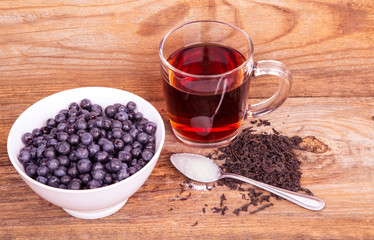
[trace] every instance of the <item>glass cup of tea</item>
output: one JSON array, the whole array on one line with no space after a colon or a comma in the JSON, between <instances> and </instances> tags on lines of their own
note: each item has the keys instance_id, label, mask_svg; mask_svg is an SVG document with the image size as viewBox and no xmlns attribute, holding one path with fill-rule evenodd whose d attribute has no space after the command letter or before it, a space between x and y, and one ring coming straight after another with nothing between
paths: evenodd
<instances>
[{"instance_id":1,"label":"glass cup of tea","mask_svg":"<svg viewBox=\"0 0 374 240\"><path fill-rule=\"evenodd\" d=\"M215 21L196 21L184 24L171 30L165 35L160 44L159 51L161 62L161 75L163 82L165 99L172 129L176 137L186 144L201 147L214 147L222 145L230 141L237 135L243 120L249 117L257 117L271 112L278 108L287 98L292 84L292 77L286 66L281 62L269 60L253 62L253 43L246 33L236 27L226 23ZM278 76L281 81L279 88L273 96L262 102L252 105L248 104L250 82L252 78L265 74Z\"/></svg>"}]
</instances>

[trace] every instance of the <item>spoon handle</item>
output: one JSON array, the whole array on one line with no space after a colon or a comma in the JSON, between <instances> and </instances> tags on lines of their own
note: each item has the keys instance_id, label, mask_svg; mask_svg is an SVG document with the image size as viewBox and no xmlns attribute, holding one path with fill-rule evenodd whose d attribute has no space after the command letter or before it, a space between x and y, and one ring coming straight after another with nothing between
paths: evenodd
<instances>
[{"instance_id":1,"label":"spoon handle","mask_svg":"<svg viewBox=\"0 0 374 240\"><path fill-rule=\"evenodd\" d=\"M260 182L251 179L246 177L230 173L222 173L221 177L219 178L231 178L246 182L275 194L296 204L307 209L316 211L320 210L324 208L325 204L323 200L316 197L287 190L276 187Z\"/></svg>"}]
</instances>

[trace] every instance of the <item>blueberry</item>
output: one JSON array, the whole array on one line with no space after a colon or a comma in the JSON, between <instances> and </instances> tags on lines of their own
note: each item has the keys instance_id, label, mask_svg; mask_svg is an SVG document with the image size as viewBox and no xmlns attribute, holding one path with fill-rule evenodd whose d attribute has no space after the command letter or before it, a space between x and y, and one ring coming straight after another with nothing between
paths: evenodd
<instances>
[{"instance_id":1,"label":"blueberry","mask_svg":"<svg viewBox=\"0 0 374 240\"><path fill-rule=\"evenodd\" d=\"M75 124L73 123L68 124L66 127L66 131L65 129L66 133L68 133L70 135L76 133Z\"/></svg>"},{"instance_id":2,"label":"blueberry","mask_svg":"<svg viewBox=\"0 0 374 240\"><path fill-rule=\"evenodd\" d=\"M59 111L59 114L64 114L66 117L68 114L68 109L63 109Z\"/></svg>"},{"instance_id":3,"label":"blueberry","mask_svg":"<svg viewBox=\"0 0 374 240\"><path fill-rule=\"evenodd\" d=\"M96 127L95 122L95 120L93 119L89 119L87 122L87 129L90 130L91 130L91 129Z\"/></svg>"},{"instance_id":4,"label":"blueberry","mask_svg":"<svg viewBox=\"0 0 374 240\"><path fill-rule=\"evenodd\" d=\"M113 158L109 163L110 170L113 172L118 172L116 171L120 170L122 162L117 158Z\"/></svg>"},{"instance_id":5,"label":"blueberry","mask_svg":"<svg viewBox=\"0 0 374 240\"><path fill-rule=\"evenodd\" d=\"M87 122L89 119L88 117L89 111L88 111L85 109L81 109L79 112L78 119L79 119L83 120Z\"/></svg>"},{"instance_id":6,"label":"blueberry","mask_svg":"<svg viewBox=\"0 0 374 240\"><path fill-rule=\"evenodd\" d=\"M76 155L76 150L72 150L69 154L68 157L70 161L71 162L75 162L79 160Z\"/></svg>"},{"instance_id":7,"label":"blueberry","mask_svg":"<svg viewBox=\"0 0 374 240\"><path fill-rule=\"evenodd\" d=\"M70 146L69 143L65 142L60 142L55 145L55 150L56 148L57 152L63 155L65 155L69 154L70 150Z\"/></svg>"},{"instance_id":8,"label":"blueberry","mask_svg":"<svg viewBox=\"0 0 374 240\"><path fill-rule=\"evenodd\" d=\"M136 121L140 121L143 117L143 114L140 112L136 112L134 116L134 118Z\"/></svg>"},{"instance_id":9,"label":"blueberry","mask_svg":"<svg viewBox=\"0 0 374 240\"><path fill-rule=\"evenodd\" d=\"M90 160L88 159L82 159L77 162L77 167L78 171L82 174L90 172L92 164Z\"/></svg>"},{"instance_id":10,"label":"blueberry","mask_svg":"<svg viewBox=\"0 0 374 240\"><path fill-rule=\"evenodd\" d=\"M76 122L77 118L76 116L70 116L67 120L67 124L74 124Z\"/></svg>"},{"instance_id":11,"label":"blueberry","mask_svg":"<svg viewBox=\"0 0 374 240\"><path fill-rule=\"evenodd\" d=\"M67 173L70 177L75 178L79 176L79 173L77 167L73 166L69 168L68 167Z\"/></svg>"},{"instance_id":12,"label":"blueberry","mask_svg":"<svg viewBox=\"0 0 374 240\"><path fill-rule=\"evenodd\" d=\"M75 134L73 134L69 136L67 140L67 141L71 146L75 146L79 144L80 140L79 136Z\"/></svg>"},{"instance_id":13,"label":"blueberry","mask_svg":"<svg viewBox=\"0 0 374 240\"><path fill-rule=\"evenodd\" d=\"M83 130L87 128L87 124L85 120L80 119L76 121L75 124L75 128L78 130Z\"/></svg>"},{"instance_id":14,"label":"blueberry","mask_svg":"<svg viewBox=\"0 0 374 240\"><path fill-rule=\"evenodd\" d=\"M140 164L135 164L131 167L135 167L136 171L136 172L140 170L142 167Z\"/></svg>"},{"instance_id":15,"label":"blueberry","mask_svg":"<svg viewBox=\"0 0 374 240\"><path fill-rule=\"evenodd\" d=\"M133 142L133 138L129 133L125 133L122 137L122 141L123 140L125 144L131 144Z\"/></svg>"},{"instance_id":16,"label":"blueberry","mask_svg":"<svg viewBox=\"0 0 374 240\"><path fill-rule=\"evenodd\" d=\"M142 167L144 167L145 166L147 162L142 158L140 158L137 162L137 164L141 166Z\"/></svg>"},{"instance_id":17,"label":"blueberry","mask_svg":"<svg viewBox=\"0 0 374 240\"><path fill-rule=\"evenodd\" d=\"M72 178L68 175L63 175L65 176L61 176L60 181L61 185L62 184L68 185Z\"/></svg>"},{"instance_id":18,"label":"blueberry","mask_svg":"<svg viewBox=\"0 0 374 240\"><path fill-rule=\"evenodd\" d=\"M98 140L97 144L98 142L98 145L102 146L105 142L109 141L107 138L103 137L102 137Z\"/></svg>"},{"instance_id":19,"label":"blueberry","mask_svg":"<svg viewBox=\"0 0 374 240\"><path fill-rule=\"evenodd\" d=\"M62 122L58 124L56 128L58 130L56 131L62 132L60 131L65 131L67 127L67 123L63 122Z\"/></svg>"},{"instance_id":20,"label":"blueberry","mask_svg":"<svg viewBox=\"0 0 374 240\"><path fill-rule=\"evenodd\" d=\"M104 118L102 117L97 117L95 120L95 124L97 128L103 128L104 126Z\"/></svg>"},{"instance_id":21,"label":"blueberry","mask_svg":"<svg viewBox=\"0 0 374 240\"><path fill-rule=\"evenodd\" d=\"M131 145L126 145L123 150L129 152L131 152L133 148Z\"/></svg>"},{"instance_id":22,"label":"blueberry","mask_svg":"<svg viewBox=\"0 0 374 240\"><path fill-rule=\"evenodd\" d=\"M102 115L102 107L100 105L96 104L92 104L91 107L91 111L93 111L97 113L98 115Z\"/></svg>"},{"instance_id":23,"label":"blueberry","mask_svg":"<svg viewBox=\"0 0 374 240\"><path fill-rule=\"evenodd\" d=\"M37 155L37 148L36 148L32 146L31 147L29 151L30 154L32 159L35 159Z\"/></svg>"},{"instance_id":24,"label":"blueberry","mask_svg":"<svg viewBox=\"0 0 374 240\"><path fill-rule=\"evenodd\" d=\"M56 157L56 152L54 147L48 147L50 148L46 148L43 154L44 154L45 157L49 159L52 159Z\"/></svg>"},{"instance_id":25,"label":"blueberry","mask_svg":"<svg viewBox=\"0 0 374 240\"><path fill-rule=\"evenodd\" d=\"M126 112L120 111L122 112L117 112L114 118L117 120L122 121L124 121L128 119L128 114Z\"/></svg>"},{"instance_id":26,"label":"blueberry","mask_svg":"<svg viewBox=\"0 0 374 240\"><path fill-rule=\"evenodd\" d=\"M35 128L32 132L33 137L38 137L42 135L43 134L41 130L39 128Z\"/></svg>"},{"instance_id":27,"label":"blueberry","mask_svg":"<svg viewBox=\"0 0 374 240\"><path fill-rule=\"evenodd\" d=\"M110 140L110 141L114 139L111 131L109 131L107 132L105 137L109 140Z\"/></svg>"},{"instance_id":28,"label":"blueberry","mask_svg":"<svg viewBox=\"0 0 374 240\"><path fill-rule=\"evenodd\" d=\"M90 174L88 173L86 173L79 176L79 177L83 185L87 184L88 182L92 180L92 178Z\"/></svg>"},{"instance_id":29,"label":"blueberry","mask_svg":"<svg viewBox=\"0 0 374 240\"><path fill-rule=\"evenodd\" d=\"M52 138L48 140L46 146L49 147L53 147L58 143L57 139L53 138Z\"/></svg>"},{"instance_id":30,"label":"blueberry","mask_svg":"<svg viewBox=\"0 0 374 240\"><path fill-rule=\"evenodd\" d=\"M90 100L88 99L83 99L82 101L81 99L80 106L80 107L84 109L89 110L91 109L91 104L92 104Z\"/></svg>"},{"instance_id":31,"label":"blueberry","mask_svg":"<svg viewBox=\"0 0 374 240\"><path fill-rule=\"evenodd\" d=\"M40 136L36 138L35 138L33 142L33 146L38 147L42 145L46 145L46 140L44 136Z\"/></svg>"},{"instance_id":32,"label":"blueberry","mask_svg":"<svg viewBox=\"0 0 374 240\"><path fill-rule=\"evenodd\" d=\"M54 175L58 177L62 177L66 175L67 173L67 168L64 166L59 166L58 169L57 168L54 172Z\"/></svg>"},{"instance_id":33,"label":"blueberry","mask_svg":"<svg viewBox=\"0 0 374 240\"><path fill-rule=\"evenodd\" d=\"M106 141L102 146L102 150L109 153L112 153L114 149L114 144L110 141Z\"/></svg>"},{"instance_id":34,"label":"blueberry","mask_svg":"<svg viewBox=\"0 0 374 240\"><path fill-rule=\"evenodd\" d=\"M65 114L60 112L60 113L55 116L55 121L58 123L60 123L64 121L65 119L66 121L66 115Z\"/></svg>"},{"instance_id":35,"label":"blueberry","mask_svg":"<svg viewBox=\"0 0 374 240\"><path fill-rule=\"evenodd\" d=\"M79 103L73 102L71 104L70 102L69 109L69 110L74 109L79 110L80 108L78 104Z\"/></svg>"},{"instance_id":36,"label":"blueberry","mask_svg":"<svg viewBox=\"0 0 374 240\"><path fill-rule=\"evenodd\" d=\"M69 134L65 132L61 131L57 133L56 136L58 141L62 142L67 141L68 137L69 139Z\"/></svg>"},{"instance_id":37,"label":"blueberry","mask_svg":"<svg viewBox=\"0 0 374 240\"><path fill-rule=\"evenodd\" d=\"M31 156L30 151L23 150L22 152L21 150L18 156L18 160L24 165L25 165L30 162L31 162Z\"/></svg>"},{"instance_id":38,"label":"blueberry","mask_svg":"<svg viewBox=\"0 0 374 240\"><path fill-rule=\"evenodd\" d=\"M157 126L154 122L150 121L146 123L143 126L143 131L148 134L151 135L152 135L156 132Z\"/></svg>"},{"instance_id":39,"label":"blueberry","mask_svg":"<svg viewBox=\"0 0 374 240\"><path fill-rule=\"evenodd\" d=\"M102 151L100 151L96 153L94 157L94 159L98 162L102 163L106 163L108 160L108 156L109 156L108 152Z\"/></svg>"},{"instance_id":40,"label":"blueberry","mask_svg":"<svg viewBox=\"0 0 374 240\"><path fill-rule=\"evenodd\" d=\"M115 139L113 143L114 147L114 148L116 151L120 151L124 149L125 144L124 144L123 140L119 139Z\"/></svg>"},{"instance_id":41,"label":"blueberry","mask_svg":"<svg viewBox=\"0 0 374 240\"><path fill-rule=\"evenodd\" d=\"M128 165L126 163L122 162L121 167L121 169L127 169L128 167Z\"/></svg>"},{"instance_id":42,"label":"blueberry","mask_svg":"<svg viewBox=\"0 0 374 240\"><path fill-rule=\"evenodd\" d=\"M30 145L33 141L34 136L33 135L32 133L26 133L22 135L22 142L26 145Z\"/></svg>"},{"instance_id":43,"label":"blueberry","mask_svg":"<svg viewBox=\"0 0 374 240\"><path fill-rule=\"evenodd\" d=\"M98 140L100 138L101 134L101 132L99 128L95 127L91 128L89 132L92 136L93 138L93 140Z\"/></svg>"},{"instance_id":44,"label":"blueberry","mask_svg":"<svg viewBox=\"0 0 374 240\"><path fill-rule=\"evenodd\" d=\"M47 166L50 171L54 171L58 169L60 165L60 162L56 159L50 159L49 161L48 159Z\"/></svg>"},{"instance_id":45,"label":"blueberry","mask_svg":"<svg viewBox=\"0 0 374 240\"><path fill-rule=\"evenodd\" d=\"M127 121L123 121L122 124L122 130L127 132L128 131L131 129L130 127L132 124L130 120L125 120Z\"/></svg>"},{"instance_id":46,"label":"blueberry","mask_svg":"<svg viewBox=\"0 0 374 240\"><path fill-rule=\"evenodd\" d=\"M47 184L50 186L54 187L58 187L60 183L59 177L58 179L56 176L50 176L52 177L48 178L48 180Z\"/></svg>"},{"instance_id":47,"label":"blueberry","mask_svg":"<svg viewBox=\"0 0 374 240\"><path fill-rule=\"evenodd\" d=\"M117 174L117 180L122 181L124 179L128 178L130 176L127 169L120 169Z\"/></svg>"},{"instance_id":48,"label":"blueberry","mask_svg":"<svg viewBox=\"0 0 374 240\"><path fill-rule=\"evenodd\" d=\"M63 189L67 189L67 186L65 184L61 184L61 182L58 187L58 188Z\"/></svg>"},{"instance_id":49,"label":"blueberry","mask_svg":"<svg viewBox=\"0 0 374 240\"><path fill-rule=\"evenodd\" d=\"M49 174L50 173L48 167L46 166L39 166L37 169L37 174L40 176L47 177Z\"/></svg>"},{"instance_id":50,"label":"blueberry","mask_svg":"<svg viewBox=\"0 0 374 240\"><path fill-rule=\"evenodd\" d=\"M77 159L84 159L88 158L89 154L89 153L88 149L84 146L79 146L76 151L76 155Z\"/></svg>"},{"instance_id":51,"label":"blueberry","mask_svg":"<svg viewBox=\"0 0 374 240\"><path fill-rule=\"evenodd\" d=\"M91 144L93 141L93 136L89 133L85 132L87 133L83 133L80 137L81 143L87 146Z\"/></svg>"},{"instance_id":52,"label":"blueberry","mask_svg":"<svg viewBox=\"0 0 374 240\"><path fill-rule=\"evenodd\" d=\"M111 128L112 130L116 128L122 128L122 122L118 120L113 120L111 124Z\"/></svg>"},{"instance_id":53,"label":"blueberry","mask_svg":"<svg viewBox=\"0 0 374 240\"><path fill-rule=\"evenodd\" d=\"M133 166L132 166L127 169L127 170L130 175L132 175L136 173L137 171L137 169Z\"/></svg>"},{"instance_id":54,"label":"blueberry","mask_svg":"<svg viewBox=\"0 0 374 240\"><path fill-rule=\"evenodd\" d=\"M118 139L122 137L123 132L121 128L114 128L112 131L112 135L114 139Z\"/></svg>"},{"instance_id":55,"label":"blueberry","mask_svg":"<svg viewBox=\"0 0 374 240\"><path fill-rule=\"evenodd\" d=\"M146 149L150 149L154 151L155 151L155 144L152 142L150 142L146 144L144 148Z\"/></svg>"},{"instance_id":56,"label":"blueberry","mask_svg":"<svg viewBox=\"0 0 374 240\"><path fill-rule=\"evenodd\" d=\"M153 158L154 154L152 150L150 149L144 149L141 155L142 155L142 157L145 161L149 161Z\"/></svg>"},{"instance_id":57,"label":"blueberry","mask_svg":"<svg viewBox=\"0 0 374 240\"><path fill-rule=\"evenodd\" d=\"M94 121L98 116L100 114L96 113L98 112L93 111L89 112L87 116L88 116L88 120L93 120L93 124L94 123L96 122Z\"/></svg>"},{"instance_id":58,"label":"blueberry","mask_svg":"<svg viewBox=\"0 0 374 240\"><path fill-rule=\"evenodd\" d=\"M96 169L95 171L91 171L91 175L93 179L98 180L103 180L105 176L106 172L104 169Z\"/></svg>"},{"instance_id":59,"label":"blueberry","mask_svg":"<svg viewBox=\"0 0 374 240\"><path fill-rule=\"evenodd\" d=\"M140 142L136 141L135 141L130 145L134 148L142 148L142 144Z\"/></svg>"},{"instance_id":60,"label":"blueberry","mask_svg":"<svg viewBox=\"0 0 374 240\"><path fill-rule=\"evenodd\" d=\"M38 145L37 152L37 157L40 158L45 157L44 153L46 149L46 145L40 145L39 147Z\"/></svg>"},{"instance_id":61,"label":"blueberry","mask_svg":"<svg viewBox=\"0 0 374 240\"><path fill-rule=\"evenodd\" d=\"M119 159L123 162L130 162L132 158L132 156L130 152L126 151L122 150L124 151L120 151L118 154L118 159Z\"/></svg>"},{"instance_id":62,"label":"blueberry","mask_svg":"<svg viewBox=\"0 0 374 240\"><path fill-rule=\"evenodd\" d=\"M132 157L137 158L139 158L141 156L142 152L143 151L139 148L135 148L131 151Z\"/></svg>"},{"instance_id":63,"label":"blueberry","mask_svg":"<svg viewBox=\"0 0 374 240\"><path fill-rule=\"evenodd\" d=\"M32 177L36 176L37 172L37 170L38 166L36 164L32 163L30 164L28 164L25 170L27 175L31 177Z\"/></svg>"},{"instance_id":64,"label":"blueberry","mask_svg":"<svg viewBox=\"0 0 374 240\"><path fill-rule=\"evenodd\" d=\"M54 127L49 128L46 126L45 126L41 128L42 134L49 134L51 128L52 128Z\"/></svg>"},{"instance_id":65,"label":"blueberry","mask_svg":"<svg viewBox=\"0 0 374 240\"><path fill-rule=\"evenodd\" d=\"M117 107L117 112L126 112L127 110L126 106L125 106L121 104Z\"/></svg>"},{"instance_id":66,"label":"blueberry","mask_svg":"<svg viewBox=\"0 0 374 240\"><path fill-rule=\"evenodd\" d=\"M135 127L134 129L130 129L129 131L130 135L134 138L132 139L136 139L139 132Z\"/></svg>"},{"instance_id":67,"label":"blueberry","mask_svg":"<svg viewBox=\"0 0 374 240\"><path fill-rule=\"evenodd\" d=\"M46 122L46 127L51 129L55 127L56 127L56 123L55 119L51 118L49 118Z\"/></svg>"},{"instance_id":68,"label":"blueberry","mask_svg":"<svg viewBox=\"0 0 374 240\"><path fill-rule=\"evenodd\" d=\"M137 158L136 160L135 158L131 160L131 166L135 166L133 165L137 164Z\"/></svg>"},{"instance_id":69,"label":"blueberry","mask_svg":"<svg viewBox=\"0 0 374 240\"><path fill-rule=\"evenodd\" d=\"M131 101L129 101L126 106L127 109L131 111L135 111L137 108L137 104L136 106L135 102Z\"/></svg>"},{"instance_id":70,"label":"blueberry","mask_svg":"<svg viewBox=\"0 0 374 240\"><path fill-rule=\"evenodd\" d=\"M98 162L97 162L93 164L91 170L92 171L96 171L98 169L104 169L104 167L102 163Z\"/></svg>"},{"instance_id":71,"label":"blueberry","mask_svg":"<svg viewBox=\"0 0 374 240\"><path fill-rule=\"evenodd\" d=\"M111 105L110 105L105 108L105 112L106 116L111 117L109 118L113 118L117 112L117 110L115 106Z\"/></svg>"},{"instance_id":72,"label":"blueberry","mask_svg":"<svg viewBox=\"0 0 374 240\"><path fill-rule=\"evenodd\" d=\"M148 142L153 143L155 143L155 136L153 135L148 135Z\"/></svg>"},{"instance_id":73,"label":"blueberry","mask_svg":"<svg viewBox=\"0 0 374 240\"><path fill-rule=\"evenodd\" d=\"M111 174L107 173L106 173L104 177L103 182L107 184L111 184L113 182L113 178Z\"/></svg>"},{"instance_id":74,"label":"blueberry","mask_svg":"<svg viewBox=\"0 0 374 240\"><path fill-rule=\"evenodd\" d=\"M39 158L36 163L39 165L37 166L47 166L47 164L49 160L46 158Z\"/></svg>"},{"instance_id":75,"label":"blueberry","mask_svg":"<svg viewBox=\"0 0 374 240\"><path fill-rule=\"evenodd\" d=\"M112 129L111 128L111 120L107 118L106 117L103 121L103 127L102 128L106 130Z\"/></svg>"},{"instance_id":76,"label":"blueberry","mask_svg":"<svg viewBox=\"0 0 374 240\"><path fill-rule=\"evenodd\" d=\"M37 181L43 184L47 184L48 180L47 178L42 176L38 176L36 179Z\"/></svg>"},{"instance_id":77,"label":"blueberry","mask_svg":"<svg viewBox=\"0 0 374 240\"><path fill-rule=\"evenodd\" d=\"M95 154L100 151L100 146L98 144L92 143L94 144L90 144L87 148L87 149L89 153L89 157L94 157Z\"/></svg>"},{"instance_id":78,"label":"blueberry","mask_svg":"<svg viewBox=\"0 0 374 240\"><path fill-rule=\"evenodd\" d=\"M70 109L69 108L68 117L70 117L75 116L76 118L79 114L79 110L74 108Z\"/></svg>"},{"instance_id":79,"label":"blueberry","mask_svg":"<svg viewBox=\"0 0 374 240\"><path fill-rule=\"evenodd\" d=\"M93 189L98 188L102 186L102 183L99 181L95 179L93 179L87 183L87 188L89 189Z\"/></svg>"},{"instance_id":80,"label":"blueberry","mask_svg":"<svg viewBox=\"0 0 374 240\"><path fill-rule=\"evenodd\" d=\"M73 178L69 183L67 187L69 188L67 189L77 190L81 189L81 180L76 178Z\"/></svg>"},{"instance_id":81,"label":"blueberry","mask_svg":"<svg viewBox=\"0 0 374 240\"><path fill-rule=\"evenodd\" d=\"M70 161L68 157L65 155L61 155L63 156L58 156L57 160L59 161L61 167L62 166L68 167L70 165Z\"/></svg>"},{"instance_id":82,"label":"blueberry","mask_svg":"<svg viewBox=\"0 0 374 240\"><path fill-rule=\"evenodd\" d=\"M77 131L76 134L77 135L81 138L82 135L88 132L84 129L81 129Z\"/></svg>"}]
</instances>

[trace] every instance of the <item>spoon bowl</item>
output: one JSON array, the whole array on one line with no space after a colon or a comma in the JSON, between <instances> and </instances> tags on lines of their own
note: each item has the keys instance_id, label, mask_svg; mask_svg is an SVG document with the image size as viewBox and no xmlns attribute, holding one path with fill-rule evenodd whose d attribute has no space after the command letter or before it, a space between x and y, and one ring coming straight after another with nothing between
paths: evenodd
<instances>
[{"instance_id":1,"label":"spoon bowl","mask_svg":"<svg viewBox=\"0 0 374 240\"><path fill-rule=\"evenodd\" d=\"M231 178L246 182L265 190L277 195L307 209L317 211L323 209L325 205L324 201L321 199L316 197L291 191L276 187L242 176L236 174L228 173L223 172L219 166L212 160L203 156L195 154L185 153L180 153L178 154L173 154L171 157L171 161L174 166L182 173L189 178L196 181L201 182L207 183L212 182L219 180L223 178Z\"/></svg>"}]
</instances>

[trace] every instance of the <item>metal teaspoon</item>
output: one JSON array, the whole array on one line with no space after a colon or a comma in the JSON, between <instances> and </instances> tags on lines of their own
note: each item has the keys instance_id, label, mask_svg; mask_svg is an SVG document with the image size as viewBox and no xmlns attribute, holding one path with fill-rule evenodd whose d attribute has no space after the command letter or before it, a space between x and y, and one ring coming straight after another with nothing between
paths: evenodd
<instances>
[{"instance_id":1,"label":"metal teaspoon","mask_svg":"<svg viewBox=\"0 0 374 240\"><path fill-rule=\"evenodd\" d=\"M290 201L298 205L307 209L317 211L323 209L325 205L324 201L316 197L287 190L276 187L260 182L251 179L246 177L235 174L223 172L219 166L212 160L203 156L195 154L185 153L180 153L171 155L171 161L176 168L182 173L186 176L191 179L199 182L203 182L207 183L216 181L223 178L231 178L246 182L270 192Z\"/></svg>"}]
</instances>

